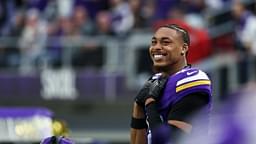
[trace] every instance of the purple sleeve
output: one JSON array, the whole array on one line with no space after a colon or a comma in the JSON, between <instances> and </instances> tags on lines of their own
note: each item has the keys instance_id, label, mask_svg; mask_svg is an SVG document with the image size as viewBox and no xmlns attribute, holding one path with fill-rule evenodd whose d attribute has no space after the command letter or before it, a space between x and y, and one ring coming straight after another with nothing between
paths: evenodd
<instances>
[{"instance_id":1,"label":"purple sleeve","mask_svg":"<svg viewBox=\"0 0 256 144\"><path fill-rule=\"evenodd\" d=\"M151 139L152 137L151 141L152 139L152 144L173 144L169 142L172 140L170 140L171 130L169 126L170 125L165 124L161 124L163 125L158 125L160 126L156 127L154 131L152 131L152 135Z\"/></svg>"}]
</instances>

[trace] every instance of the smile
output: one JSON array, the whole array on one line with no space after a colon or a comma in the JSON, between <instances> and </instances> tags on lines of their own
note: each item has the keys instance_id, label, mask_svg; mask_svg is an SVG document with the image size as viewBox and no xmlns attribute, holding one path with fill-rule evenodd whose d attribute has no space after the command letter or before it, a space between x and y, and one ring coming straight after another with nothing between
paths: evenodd
<instances>
[{"instance_id":1,"label":"smile","mask_svg":"<svg viewBox=\"0 0 256 144\"><path fill-rule=\"evenodd\" d=\"M153 56L154 60L157 60L155 61L163 59L165 56L166 55L160 54L154 54Z\"/></svg>"}]
</instances>

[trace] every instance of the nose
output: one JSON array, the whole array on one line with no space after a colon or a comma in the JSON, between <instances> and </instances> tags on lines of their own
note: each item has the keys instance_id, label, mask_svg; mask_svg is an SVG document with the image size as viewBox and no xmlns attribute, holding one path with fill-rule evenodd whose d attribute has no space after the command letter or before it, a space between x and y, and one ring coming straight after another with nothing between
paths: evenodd
<instances>
[{"instance_id":1,"label":"nose","mask_svg":"<svg viewBox=\"0 0 256 144\"><path fill-rule=\"evenodd\" d=\"M153 49L158 50L162 49L162 46L160 42L157 42L153 47Z\"/></svg>"}]
</instances>

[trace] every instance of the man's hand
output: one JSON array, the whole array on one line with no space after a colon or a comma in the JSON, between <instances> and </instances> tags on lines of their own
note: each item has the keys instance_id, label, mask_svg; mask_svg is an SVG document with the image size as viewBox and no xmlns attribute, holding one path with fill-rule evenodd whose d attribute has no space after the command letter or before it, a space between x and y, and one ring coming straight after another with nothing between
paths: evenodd
<instances>
[{"instance_id":1,"label":"man's hand","mask_svg":"<svg viewBox=\"0 0 256 144\"><path fill-rule=\"evenodd\" d=\"M164 77L161 77L157 79L151 79L146 82L143 87L139 92L137 96L135 98L135 102L139 105L143 107L145 106L145 102L148 98L152 98L157 101L160 99L162 92L162 91L165 86L166 82L167 82L168 78Z\"/></svg>"},{"instance_id":2,"label":"man's hand","mask_svg":"<svg viewBox=\"0 0 256 144\"><path fill-rule=\"evenodd\" d=\"M139 106L144 107L145 99L145 97L147 97L149 92L149 88L151 83L150 81L153 79L150 79L147 81L146 82L142 88L138 93L135 98L135 101Z\"/></svg>"},{"instance_id":3,"label":"man's hand","mask_svg":"<svg viewBox=\"0 0 256 144\"><path fill-rule=\"evenodd\" d=\"M152 81L149 87L148 98L150 97L156 100L157 101L159 100L162 94L162 92L168 79L169 78L161 77L160 78Z\"/></svg>"}]
</instances>

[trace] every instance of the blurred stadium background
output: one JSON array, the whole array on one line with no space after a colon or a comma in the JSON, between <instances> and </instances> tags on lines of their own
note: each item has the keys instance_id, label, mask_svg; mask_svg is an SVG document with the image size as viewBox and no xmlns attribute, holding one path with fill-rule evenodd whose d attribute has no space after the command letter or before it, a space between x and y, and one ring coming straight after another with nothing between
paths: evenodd
<instances>
[{"instance_id":1,"label":"blurred stadium background","mask_svg":"<svg viewBox=\"0 0 256 144\"><path fill-rule=\"evenodd\" d=\"M191 39L191 45L188 58L190 63L206 71L213 81L214 102L213 111L217 110L222 103L232 98L232 94L248 84L255 83L256 77L256 35L255 0L241 0L241 5L235 4L237 0L99 0L0 0L0 105L2 110L1 117L0 142L18 142L18 132L9 127L15 127L15 123L7 115L10 108L28 108L34 110L45 108L53 113L50 117L60 121L67 127L67 136L79 143L90 143L95 140L108 143L129 143L129 125L131 109L133 98L140 87L151 73L151 63L147 52L153 31L158 26L165 23L177 23L188 29ZM26 131L19 131L19 135L26 134ZM246 24L250 19L250 27ZM34 111L29 116L33 117Z\"/></svg>"}]
</instances>

